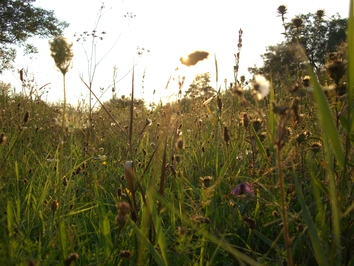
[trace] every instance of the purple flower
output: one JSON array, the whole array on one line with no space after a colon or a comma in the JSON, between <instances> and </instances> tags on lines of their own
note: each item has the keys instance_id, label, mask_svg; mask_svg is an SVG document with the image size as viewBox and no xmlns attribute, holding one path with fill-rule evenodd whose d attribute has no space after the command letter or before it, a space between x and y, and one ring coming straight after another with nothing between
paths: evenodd
<instances>
[{"instance_id":1,"label":"purple flower","mask_svg":"<svg viewBox=\"0 0 354 266\"><path fill-rule=\"evenodd\" d=\"M254 196L253 186L247 182L243 182L236 186L234 190L232 190L230 194L235 195L233 196L238 196L243 195L248 193L249 194L253 196Z\"/></svg>"}]
</instances>

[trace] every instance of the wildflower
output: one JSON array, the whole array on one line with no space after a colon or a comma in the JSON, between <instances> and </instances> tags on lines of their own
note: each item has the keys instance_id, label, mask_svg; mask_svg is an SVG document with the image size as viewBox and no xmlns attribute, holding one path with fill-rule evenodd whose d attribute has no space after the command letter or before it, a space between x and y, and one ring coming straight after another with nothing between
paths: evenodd
<instances>
[{"instance_id":1,"label":"wildflower","mask_svg":"<svg viewBox=\"0 0 354 266\"><path fill-rule=\"evenodd\" d=\"M253 121L252 120L252 125L255 131L258 132L261 128L262 124L262 120L261 119L257 119Z\"/></svg>"},{"instance_id":2,"label":"wildflower","mask_svg":"<svg viewBox=\"0 0 354 266\"><path fill-rule=\"evenodd\" d=\"M0 138L0 144L4 144L6 142L7 138L5 134L3 133L1 133Z\"/></svg>"},{"instance_id":3,"label":"wildflower","mask_svg":"<svg viewBox=\"0 0 354 266\"><path fill-rule=\"evenodd\" d=\"M300 134L296 137L296 142L297 140L298 144L300 144L307 140L308 138L311 134L310 132L306 131L304 131L304 132Z\"/></svg>"},{"instance_id":4,"label":"wildflower","mask_svg":"<svg viewBox=\"0 0 354 266\"><path fill-rule=\"evenodd\" d=\"M287 7L284 5L280 5L277 9L278 13L283 16L284 15L285 15L287 11Z\"/></svg>"},{"instance_id":5,"label":"wildflower","mask_svg":"<svg viewBox=\"0 0 354 266\"><path fill-rule=\"evenodd\" d=\"M254 87L253 93L255 94L258 100L261 100L266 97L269 93L269 88L270 84L269 82L264 76L260 75L255 75L255 79L253 87Z\"/></svg>"},{"instance_id":6,"label":"wildflower","mask_svg":"<svg viewBox=\"0 0 354 266\"><path fill-rule=\"evenodd\" d=\"M176 147L179 149L184 149L184 142L182 138L179 138L176 142Z\"/></svg>"},{"instance_id":7,"label":"wildflower","mask_svg":"<svg viewBox=\"0 0 354 266\"><path fill-rule=\"evenodd\" d=\"M68 184L68 180L64 175L63 179L62 184L63 182L63 186L67 186Z\"/></svg>"},{"instance_id":8,"label":"wildflower","mask_svg":"<svg viewBox=\"0 0 354 266\"><path fill-rule=\"evenodd\" d=\"M298 17L297 17L293 19L292 22L294 26L298 29L303 25L303 21L302 18Z\"/></svg>"},{"instance_id":9,"label":"wildflower","mask_svg":"<svg viewBox=\"0 0 354 266\"><path fill-rule=\"evenodd\" d=\"M232 86L232 92L237 95L240 96L242 96L243 92L243 91L242 87L235 85L236 86Z\"/></svg>"},{"instance_id":10,"label":"wildflower","mask_svg":"<svg viewBox=\"0 0 354 266\"><path fill-rule=\"evenodd\" d=\"M320 21L324 15L325 17L325 11L322 9L318 10L317 9L316 16Z\"/></svg>"},{"instance_id":11,"label":"wildflower","mask_svg":"<svg viewBox=\"0 0 354 266\"><path fill-rule=\"evenodd\" d=\"M246 112L242 112L239 114L240 122L241 126L248 127L250 121L249 120L248 114Z\"/></svg>"},{"instance_id":12,"label":"wildflower","mask_svg":"<svg viewBox=\"0 0 354 266\"><path fill-rule=\"evenodd\" d=\"M124 259L130 259L132 255L132 252L128 250L121 250L119 254L120 257Z\"/></svg>"},{"instance_id":13,"label":"wildflower","mask_svg":"<svg viewBox=\"0 0 354 266\"><path fill-rule=\"evenodd\" d=\"M126 202L120 202L116 205L118 210L118 214L115 218L115 222L119 225L121 226L125 225L128 220L128 213L129 213L131 209L129 204Z\"/></svg>"},{"instance_id":14,"label":"wildflower","mask_svg":"<svg viewBox=\"0 0 354 266\"><path fill-rule=\"evenodd\" d=\"M252 230L256 228L256 222L253 218L249 217L245 217L244 220L244 221L249 228L252 229Z\"/></svg>"},{"instance_id":15,"label":"wildflower","mask_svg":"<svg viewBox=\"0 0 354 266\"><path fill-rule=\"evenodd\" d=\"M313 153L317 153L321 150L322 144L319 142L314 142L313 144L312 142L311 149L313 152Z\"/></svg>"},{"instance_id":16,"label":"wildflower","mask_svg":"<svg viewBox=\"0 0 354 266\"><path fill-rule=\"evenodd\" d=\"M51 208L54 213L59 207L59 202L57 200L53 200L51 204Z\"/></svg>"},{"instance_id":17,"label":"wildflower","mask_svg":"<svg viewBox=\"0 0 354 266\"><path fill-rule=\"evenodd\" d=\"M230 194L235 195L233 196L238 196L242 195L249 194L253 196L254 196L254 193L252 185L247 182L243 182L236 186L234 190L232 190Z\"/></svg>"},{"instance_id":18,"label":"wildflower","mask_svg":"<svg viewBox=\"0 0 354 266\"><path fill-rule=\"evenodd\" d=\"M200 179L202 183L203 188L207 188L210 187L211 183L211 180L214 178L211 176L206 176L204 177L200 177Z\"/></svg>"},{"instance_id":19,"label":"wildflower","mask_svg":"<svg viewBox=\"0 0 354 266\"><path fill-rule=\"evenodd\" d=\"M64 265L67 266L71 265L72 262L76 261L79 257L80 256L76 253L71 253L64 261Z\"/></svg>"},{"instance_id":20,"label":"wildflower","mask_svg":"<svg viewBox=\"0 0 354 266\"><path fill-rule=\"evenodd\" d=\"M339 80L343 77L346 71L346 67L345 63L341 60L335 60L335 61L328 63L326 66L327 71L337 86L339 84Z\"/></svg>"},{"instance_id":21,"label":"wildflower","mask_svg":"<svg viewBox=\"0 0 354 266\"><path fill-rule=\"evenodd\" d=\"M181 236L184 236L186 233L186 228L183 226L178 226L178 231Z\"/></svg>"},{"instance_id":22,"label":"wildflower","mask_svg":"<svg viewBox=\"0 0 354 266\"><path fill-rule=\"evenodd\" d=\"M202 224L203 223L208 224L210 223L210 219L206 217L199 215L194 215L196 216L192 217L192 221L193 221L198 224Z\"/></svg>"},{"instance_id":23,"label":"wildflower","mask_svg":"<svg viewBox=\"0 0 354 266\"><path fill-rule=\"evenodd\" d=\"M276 218L277 218L281 215L275 210L272 212L272 216Z\"/></svg>"},{"instance_id":24,"label":"wildflower","mask_svg":"<svg viewBox=\"0 0 354 266\"><path fill-rule=\"evenodd\" d=\"M36 266L37 265L35 261L33 259L29 259L28 264L26 265L31 266Z\"/></svg>"},{"instance_id":25,"label":"wildflower","mask_svg":"<svg viewBox=\"0 0 354 266\"><path fill-rule=\"evenodd\" d=\"M72 56L73 58L72 45L74 44L69 44L64 36L56 36L52 42L49 42L50 45L51 55L53 58L57 67L62 73L64 76L68 71L70 64L71 66Z\"/></svg>"}]
</instances>

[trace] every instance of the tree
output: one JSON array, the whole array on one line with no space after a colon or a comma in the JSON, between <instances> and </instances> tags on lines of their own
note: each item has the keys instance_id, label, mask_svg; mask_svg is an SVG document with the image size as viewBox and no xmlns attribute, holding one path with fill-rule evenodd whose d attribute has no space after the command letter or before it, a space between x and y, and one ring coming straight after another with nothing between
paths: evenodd
<instances>
[{"instance_id":1,"label":"tree","mask_svg":"<svg viewBox=\"0 0 354 266\"><path fill-rule=\"evenodd\" d=\"M194 79L191 84L190 84L188 89L185 93L185 97L201 99L209 98L210 97L216 92L215 89L210 86L210 76L211 76L209 72L205 72L207 73L196 75Z\"/></svg>"},{"instance_id":2,"label":"tree","mask_svg":"<svg viewBox=\"0 0 354 266\"><path fill-rule=\"evenodd\" d=\"M304 62L300 55L299 50L298 43L303 47L310 63L317 74L320 75L326 60L327 54L336 51L338 46L346 41L346 37L347 19L342 19L338 14L324 20L324 11L320 10L313 14L301 14L291 21L293 22L284 23L285 33L285 41L279 44L266 47L266 53L262 55L264 65L260 68L254 67L249 69L250 73L268 75L271 73L274 78L283 78L288 75L293 76L300 73L304 68Z\"/></svg>"},{"instance_id":3,"label":"tree","mask_svg":"<svg viewBox=\"0 0 354 266\"><path fill-rule=\"evenodd\" d=\"M62 35L64 29L70 25L63 21L59 21L54 15L54 11L49 11L38 7L34 7L33 4L36 0L0 0L0 73L7 69L12 68L16 55L16 51L15 46L19 46L23 48L26 54L36 52L36 47L27 43L27 40L32 37L37 36L41 38L51 38L58 35Z\"/></svg>"}]
</instances>

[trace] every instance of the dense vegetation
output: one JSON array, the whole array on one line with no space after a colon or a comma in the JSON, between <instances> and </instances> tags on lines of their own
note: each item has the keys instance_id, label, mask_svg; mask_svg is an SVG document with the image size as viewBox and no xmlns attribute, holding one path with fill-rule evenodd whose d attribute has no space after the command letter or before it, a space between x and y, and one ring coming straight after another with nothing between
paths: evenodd
<instances>
[{"instance_id":1,"label":"dense vegetation","mask_svg":"<svg viewBox=\"0 0 354 266\"><path fill-rule=\"evenodd\" d=\"M328 84L319 84L310 62L303 60L307 67L303 75L289 75L281 82L270 82L262 76L257 76L247 85L242 77L237 81L237 65L235 69L235 80L226 91L215 91L210 85L209 73L198 75L185 96L170 104L146 107L143 101L128 97L114 98L92 113L63 104L49 105L37 95L8 95L9 85L1 83L0 150L0 265L264 265L354 265L353 188L353 96L354 82L350 74L354 68L353 38L354 14L350 15L348 22L348 43L337 46L336 51L326 55L325 72L321 73ZM58 37L51 44L51 51L57 67L62 71L64 83L71 57L70 45L66 45L65 39ZM307 55L298 41L293 47L303 59Z\"/></svg>"}]
</instances>

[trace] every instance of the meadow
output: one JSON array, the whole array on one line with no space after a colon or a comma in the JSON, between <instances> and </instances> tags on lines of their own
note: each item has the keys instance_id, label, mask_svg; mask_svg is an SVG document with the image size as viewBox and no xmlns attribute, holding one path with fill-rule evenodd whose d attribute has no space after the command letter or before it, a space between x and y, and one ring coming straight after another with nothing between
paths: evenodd
<instances>
[{"instance_id":1,"label":"meadow","mask_svg":"<svg viewBox=\"0 0 354 266\"><path fill-rule=\"evenodd\" d=\"M251 82L251 89L244 90L244 81L238 81L236 67L234 83L209 98L178 99L172 103L148 106L134 97L134 81L129 96L114 98L90 113L83 106L73 107L65 103L49 104L33 93L26 95L9 95L3 90L1 95L0 180L0 265L354 265L353 172L353 140L354 44L354 16L352 12L348 21L348 42L327 61L327 76L332 88L324 90L309 63L303 76L292 76L280 83L260 76ZM63 77L63 91L71 90L65 86L65 75L70 69L70 45L60 38L51 42L52 56ZM299 45L296 51L305 58L303 50Z\"/></svg>"}]
</instances>

